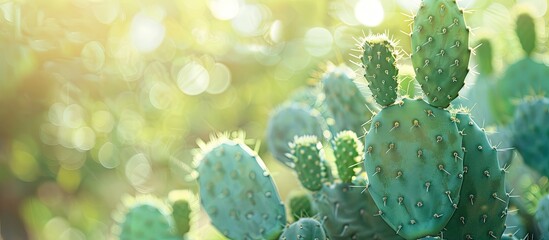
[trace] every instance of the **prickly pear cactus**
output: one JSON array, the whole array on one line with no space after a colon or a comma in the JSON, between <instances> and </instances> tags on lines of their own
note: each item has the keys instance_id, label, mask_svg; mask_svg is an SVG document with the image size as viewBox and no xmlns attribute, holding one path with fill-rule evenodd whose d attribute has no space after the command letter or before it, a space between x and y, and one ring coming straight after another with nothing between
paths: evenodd
<instances>
[{"instance_id":1,"label":"prickly pear cactus","mask_svg":"<svg viewBox=\"0 0 549 240\"><path fill-rule=\"evenodd\" d=\"M323 181L322 174L323 173L321 159L319 153L320 142L318 140L315 136L302 136L295 138L294 142L290 144L292 158L294 159L294 168L303 187L311 191L318 191L322 186Z\"/></svg>"},{"instance_id":2,"label":"prickly pear cactus","mask_svg":"<svg viewBox=\"0 0 549 240\"><path fill-rule=\"evenodd\" d=\"M371 197L364 189L367 183L343 183L339 182L331 185L324 185L321 191L313 193L314 202L318 210L320 219L323 223L329 236L334 240L364 239L379 240L398 240L403 239L379 217L377 210Z\"/></svg>"},{"instance_id":3,"label":"prickly pear cactus","mask_svg":"<svg viewBox=\"0 0 549 240\"><path fill-rule=\"evenodd\" d=\"M463 138L463 148L465 152L463 160L463 183L459 203L455 212L445 228L444 236L451 236L457 239L496 239L502 235L505 229L505 222L507 214L507 207L509 198L505 188L505 174L504 170L500 168L496 148L490 145L485 133L471 118L469 114L463 113L458 113L456 117L458 121L458 127Z\"/></svg>"},{"instance_id":4,"label":"prickly pear cactus","mask_svg":"<svg viewBox=\"0 0 549 240\"><path fill-rule=\"evenodd\" d=\"M495 118L499 124L509 124L513 119L516 107L522 98L531 95L540 95L547 96L549 93L549 81L546 80L549 75L549 66L535 59L531 56L536 47L536 41L535 22L532 16L527 13L523 13L518 16L516 25L516 32L525 53L525 57L510 65L506 70L503 76L497 84L493 95L491 98L491 103Z\"/></svg>"},{"instance_id":5,"label":"prickly pear cactus","mask_svg":"<svg viewBox=\"0 0 549 240\"><path fill-rule=\"evenodd\" d=\"M339 176L342 182L350 183L352 179L356 174L355 169L360 168L359 163L362 159L364 150L362 142L358 140L358 138L354 132L350 131L342 131L336 135L333 144L336 165Z\"/></svg>"},{"instance_id":6,"label":"prickly pear cactus","mask_svg":"<svg viewBox=\"0 0 549 240\"><path fill-rule=\"evenodd\" d=\"M282 106L275 110L274 112L270 117L267 128L267 144L270 151L277 160L288 166L294 161L287 156L290 151L289 143L293 141L295 136L309 135L313 135L320 138L323 136L322 120L319 112L304 104L290 103Z\"/></svg>"},{"instance_id":7,"label":"prickly pear cactus","mask_svg":"<svg viewBox=\"0 0 549 240\"><path fill-rule=\"evenodd\" d=\"M393 104L397 97L398 73L398 69L396 66L396 62L399 56L397 51L395 49L395 44L386 35L382 34L383 35L374 35L365 38L362 45L363 55L361 58L365 72L364 76L368 82L368 85L376 102L382 106L387 106Z\"/></svg>"},{"instance_id":8,"label":"prickly pear cactus","mask_svg":"<svg viewBox=\"0 0 549 240\"><path fill-rule=\"evenodd\" d=\"M536 209L535 218L536 220L541 233L544 238L549 238L549 195L546 195L539 201L537 211Z\"/></svg>"},{"instance_id":9,"label":"prickly pear cactus","mask_svg":"<svg viewBox=\"0 0 549 240\"><path fill-rule=\"evenodd\" d=\"M387 107L381 111L373 118L372 125L365 139L365 166L370 182L369 191L379 210L379 215L398 233L405 238L409 239L418 238L429 235L435 235L440 232L449 220L458 204L463 172L462 136L460 135L454 119L448 111L434 107L421 100L403 99L400 103Z\"/></svg>"},{"instance_id":10,"label":"prickly pear cactus","mask_svg":"<svg viewBox=\"0 0 549 240\"><path fill-rule=\"evenodd\" d=\"M369 104L361 93L351 77L353 73L351 70L344 66L340 66L328 70L321 79L322 87L325 97L325 103L329 114L334 119L334 123L328 125L333 137L339 132L345 130L350 130L360 135L364 132L363 127L364 124L372 115L369 108Z\"/></svg>"},{"instance_id":11,"label":"prickly pear cactus","mask_svg":"<svg viewBox=\"0 0 549 240\"><path fill-rule=\"evenodd\" d=\"M278 238L286 222L285 208L282 204L275 185L261 158L240 140L231 140L223 136L207 144L201 144L202 152L197 155L197 169L199 174L198 181L200 187L199 192L202 205L216 228L227 237L233 239L273 239Z\"/></svg>"},{"instance_id":12,"label":"prickly pear cactus","mask_svg":"<svg viewBox=\"0 0 549 240\"><path fill-rule=\"evenodd\" d=\"M457 97L459 92L464 85L464 81L468 71L468 65L471 51L468 46L469 38L469 30L465 23L462 10L460 10L455 0L423 0L419 10L414 18L413 30L411 34L412 40L412 53L411 58L416 74L416 79L419 83L430 104L437 107L448 107L451 101Z\"/></svg>"},{"instance_id":13,"label":"prickly pear cactus","mask_svg":"<svg viewBox=\"0 0 549 240\"><path fill-rule=\"evenodd\" d=\"M118 235L120 240L147 239L157 239L172 240L181 239L176 236L169 209L163 202L156 198L151 196L146 196L144 197L138 197L134 199L128 199L125 201L126 209L121 211L125 212L119 221L119 231Z\"/></svg>"},{"instance_id":14,"label":"prickly pear cactus","mask_svg":"<svg viewBox=\"0 0 549 240\"><path fill-rule=\"evenodd\" d=\"M549 121L549 99L545 98L528 100L527 100L520 104L515 114L515 118L512 127L512 141L514 145L523 158L525 163L543 175L549 176L549 148L546 146L549 141L549 125L547 124Z\"/></svg>"},{"instance_id":15,"label":"prickly pear cactus","mask_svg":"<svg viewBox=\"0 0 549 240\"><path fill-rule=\"evenodd\" d=\"M314 219L310 218L302 218L295 222L284 229L284 231L278 240L327 240L328 238L323 227L321 223Z\"/></svg>"},{"instance_id":16,"label":"prickly pear cactus","mask_svg":"<svg viewBox=\"0 0 549 240\"><path fill-rule=\"evenodd\" d=\"M291 192L289 196L287 201L287 205L289 208L292 218L296 221L301 218L312 217L316 215L316 210L313 205L311 196L308 193L299 191L301 192Z\"/></svg>"}]
</instances>

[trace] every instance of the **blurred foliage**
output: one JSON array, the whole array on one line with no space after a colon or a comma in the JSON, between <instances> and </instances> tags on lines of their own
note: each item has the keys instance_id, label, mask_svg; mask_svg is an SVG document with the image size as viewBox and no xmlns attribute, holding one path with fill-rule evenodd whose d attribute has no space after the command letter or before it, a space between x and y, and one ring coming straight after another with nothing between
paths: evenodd
<instances>
[{"instance_id":1,"label":"blurred foliage","mask_svg":"<svg viewBox=\"0 0 549 240\"><path fill-rule=\"evenodd\" d=\"M197 138L206 139L211 132L243 129L251 137L263 139L269 112L295 89L316 82L315 75L329 61L336 63L351 63L350 51L356 42L356 37L373 32L387 31L398 38L404 51L409 52L409 39L403 36L411 29L406 23L419 1L329 0L204 0L200 1L142 0L0 0L0 156L0 230L4 239L107 239L113 222L111 214L124 194L156 194L163 197L172 189L194 189L191 152ZM539 19L540 41L546 39L549 23L546 0L511 1L463 0L460 4L468 9L476 10L467 15L469 24L478 35L488 35L495 40L495 57L499 68L516 59L519 48L513 33L513 19L516 6L533 6ZM275 175L283 195L297 184L282 173ZM261 153L275 173L280 168L261 147ZM206 217L200 217L197 224L207 225ZM536 52L547 52L549 42ZM365 84L360 76L356 81Z\"/></svg>"}]
</instances>

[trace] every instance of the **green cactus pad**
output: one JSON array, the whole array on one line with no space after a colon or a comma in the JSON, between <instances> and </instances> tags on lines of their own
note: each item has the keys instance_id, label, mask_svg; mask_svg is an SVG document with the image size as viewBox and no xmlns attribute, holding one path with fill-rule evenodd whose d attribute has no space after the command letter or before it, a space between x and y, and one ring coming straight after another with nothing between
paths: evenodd
<instances>
[{"instance_id":1,"label":"green cactus pad","mask_svg":"<svg viewBox=\"0 0 549 240\"><path fill-rule=\"evenodd\" d=\"M173 213L173 217L176 227L177 231L180 236L182 236L188 233L190 229L190 224L191 208L189 202L185 200L181 199L176 201L172 204Z\"/></svg>"},{"instance_id":2,"label":"green cactus pad","mask_svg":"<svg viewBox=\"0 0 549 240\"><path fill-rule=\"evenodd\" d=\"M367 239L376 240L399 240L403 238L398 235L377 215L377 210L371 197L364 189L366 183L363 183L363 187L350 183L337 183L330 185L324 185L320 191L312 194L319 213L319 217L325 228L331 240Z\"/></svg>"},{"instance_id":3,"label":"green cactus pad","mask_svg":"<svg viewBox=\"0 0 549 240\"><path fill-rule=\"evenodd\" d=\"M464 81L468 71L468 65L471 51L468 46L469 38L469 30L465 23L462 11L458 7L455 0L423 0L420 8L417 14L414 18L414 23L412 35L412 53L411 58L416 74L416 78L428 99L430 104L437 107L445 107L449 106L450 102L457 97L460 90L464 85Z\"/></svg>"},{"instance_id":4,"label":"green cactus pad","mask_svg":"<svg viewBox=\"0 0 549 240\"><path fill-rule=\"evenodd\" d=\"M493 66L493 50L491 42L488 38L483 38L478 41L478 46L476 49L476 57L478 64L479 74L482 75L489 75L493 74L494 71Z\"/></svg>"},{"instance_id":5,"label":"green cactus pad","mask_svg":"<svg viewBox=\"0 0 549 240\"><path fill-rule=\"evenodd\" d=\"M301 136L295 138L294 142L290 144L292 157L294 160L294 168L303 187L311 191L318 191L322 186L323 180L322 175L323 175L321 159L319 153L319 149L320 143L315 136Z\"/></svg>"},{"instance_id":6,"label":"green cactus pad","mask_svg":"<svg viewBox=\"0 0 549 240\"><path fill-rule=\"evenodd\" d=\"M516 26L515 30L518 37L521 45L526 55L530 56L534 51L536 47L536 30L534 18L530 14L526 13L521 13L516 20Z\"/></svg>"},{"instance_id":7,"label":"green cactus pad","mask_svg":"<svg viewBox=\"0 0 549 240\"><path fill-rule=\"evenodd\" d=\"M170 214L169 210L166 205L156 198L151 196L152 197L139 197L135 199L131 199L126 205L127 210L119 224L120 229L119 239L123 240L144 239L151 239L174 240L179 239L175 234L173 223Z\"/></svg>"},{"instance_id":8,"label":"green cactus pad","mask_svg":"<svg viewBox=\"0 0 549 240\"><path fill-rule=\"evenodd\" d=\"M340 180L343 182L351 183L352 179L356 174L355 169L360 167L359 162L362 161L363 153L364 150L362 142L359 141L357 136L354 132L350 131L344 131L337 134L334 140L333 145L334 149L335 161Z\"/></svg>"},{"instance_id":9,"label":"green cactus pad","mask_svg":"<svg viewBox=\"0 0 549 240\"><path fill-rule=\"evenodd\" d=\"M369 120L372 115L370 111L368 103L351 77L350 70L345 67L336 67L326 72L323 76L321 81L323 91L325 95L325 102L330 116L334 119L335 123L328 126L333 136L344 130L350 130L360 135L364 132L363 128L363 124Z\"/></svg>"},{"instance_id":10,"label":"green cactus pad","mask_svg":"<svg viewBox=\"0 0 549 240\"><path fill-rule=\"evenodd\" d=\"M293 223L286 228L278 240L328 240L324 229L321 223L314 219L310 218L302 218Z\"/></svg>"},{"instance_id":11,"label":"green cactus pad","mask_svg":"<svg viewBox=\"0 0 549 240\"><path fill-rule=\"evenodd\" d=\"M539 201L537 209L535 214L535 218L537 222L538 226L543 237L545 239L549 238L549 195L546 195Z\"/></svg>"},{"instance_id":12,"label":"green cactus pad","mask_svg":"<svg viewBox=\"0 0 549 240\"><path fill-rule=\"evenodd\" d=\"M382 34L383 35L373 35L365 38L362 46L363 54L361 60L365 69L365 74L364 76L368 82L368 85L377 103L383 106L387 106L393 104L397 98L398 78L398 69L396 65L396 62L398 58L398 53L395 48L395 44L386 35Z\"/></svg>"},{"instance_id":13,"label":"green cactus pad","mask_svg":"<svg viewBox=\"0 0 549 240\"><path fill-rule=\"evenodd\" d=\"M549 176L549 149L547 145L549 142L549 99L545 98L534 100L528 100L519 105L515 114L515 119L512 126L512 139L513 144L521 155L527 165L539 172L541 175Z\"/></svg>"},{"instance_id":14,"label":"green cactus pad","mask_svg":"<svg viewBox=\"0 0 549 240\"><path fill-rule=\"evenodd\" d=\"M530 58L524 58L509 66L506 70L503 76L497 84L490 98L491 102L490 101L497 122L503 125L508 124L512 121L517 107L523 97L534 95L542 95L547 96L549 93L549 81L547 81L547 76L549 76L549 66Z\"/></svg>"},{"instance_id":15,"label":"green cactus pad","mask_svg":"<svg viewBox=\"0 0 549 240\"><path fill-rule=\"evenodd\" d=\"M486 134L471 118L469 114L461 113L457 113L458 127L463 138L463 147L465 152L463 161L464 167L463 181L458 208L446 226L445 236L451 236L457 239L496 239L503 234L505 227L505 222L507 214L507 207L509 198L505 189L505 171L499 167L497 150L489 144Z\"/></svg>"},{"instance_id":16,"label":"green cactus pad","mask_svg":"<svg viewBox=\"0 0 549 240\"><path fill-rule=\"evenodd\" d=\"M267 128L267 145L269 150L278 161L282 162L285 166L290 166L293 161L287 155L290 151L289 143L293 141L295 136L312 135L322 138L323 134L322 124L322 120L319 112L303 104L297 104L286 104L276 109L270 117Z\"/></svg>"},{"instance_id":17,"label":"green cactus pad","mask_svg":"<svg viewBox=\"0 0 549 240\"><path fill-rule=\"evenodd\" d=\"M299 191L301 192L291 192L288 198L287 205L289 208L291 215L291 217L295 220L305 217L312 217L316 215L316 211L313 206L311 197L308 193Z\"/></svg>"},{"instance_id":18,"label":"green cactus pad","mask_svg":"<svg viewBox=\"0 0 549 240\"><path fill-rule=\"evenodd\" d=\"M222 138L214 141L204 146L201 154L197 155L198 165L197 169L199 174L198 180L201 204L209 216L214 226L227 237L233 239L273 239L278 237L284 227L286 220L285 209L280 199L272 178L260 157L244 144L236 141Z\"/></svg>"},{"instance_id":19,"label":"green cactus pad","mask_svg":"<svg viewBox=\"0 0 549 240\"><path fill-rule=\"evenodd\" d=\"M397 103L382 110L373 118L371 127L365 139L365 166L370 182L369 192L372 196L381 216L395 231L405 238L412 239L438 234L448 222L457 207L462 182L463 164L462 137L459 133L455 120L448 111L431 106L421 99L413 100L404 98L402 102Z\"/></svg>"}]
</instances>

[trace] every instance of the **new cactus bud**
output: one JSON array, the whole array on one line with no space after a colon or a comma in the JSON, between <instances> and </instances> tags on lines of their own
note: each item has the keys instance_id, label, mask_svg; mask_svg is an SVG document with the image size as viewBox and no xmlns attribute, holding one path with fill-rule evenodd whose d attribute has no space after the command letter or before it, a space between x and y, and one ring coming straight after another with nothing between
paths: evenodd
<instances>
[{"instance_id":1,"label":"new cactus bud","mask_svg":"<svg viewBox=\"0 0 549 240\"><path fill-rule=\"evenodd\" d=\"M362 159L364 149L362 142L359 141L357 136L354 132L350 131L344 131L337 134L333 142L335 160L339 176L342 182L350 183L355 175L356 175L355 170L356 168L360 168L359 163Z\"/></svg>"},{"instance_id":2,"label":"new cactus bud","mask_svg":"<svg viewBox=\"0 0 549 240\"><path fill-rule=\"evenodd\" d=\"M459 8L455 0L423 0L420 8L417 14L414 18L413 31L411 35L412 39L412 53L411 57L417 79L430 104L437 107L448 107L451 101L457 97L459 92L464 85L465 78L469 70L468 65L471 52L468 45L469 39L469 30L464 21L463 13Z\"/></svg>"},{"instance_id":3,"label":"new cactus bud","mask_svg":"<svg viewBox=\"0 0 549 240\"><path fill-rule=\"evenodd\" d=\"M301 136L295 138L294 142L290 145L292 158L294 161L294 168L303 187L311 191L318 191L322 186L323 181L322 174L322 165L319 150L320 143L315 136Z\"/></svg>"},{"instance_id":4,"label":"new cactus bud","mask_svg":"<svg viewBox=\"0 0 549 240\"><path fill-rule=\"evenodd\" d=\"M387 106L393 104L397 98L398 78L398 69L396 65L399 55L392 40L382 33L381 35L374 35L366 37L362 45L363 55L361 58L365 72L364 76L368 82L368 85L377 103L383 106Z\"/></svg>"}]
</instances>

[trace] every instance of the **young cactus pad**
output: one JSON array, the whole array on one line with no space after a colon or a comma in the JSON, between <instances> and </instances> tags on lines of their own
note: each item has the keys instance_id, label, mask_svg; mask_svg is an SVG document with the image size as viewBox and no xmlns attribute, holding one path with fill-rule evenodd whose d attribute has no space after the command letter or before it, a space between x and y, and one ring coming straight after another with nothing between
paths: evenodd
<instances>
[{"instance_id":1,"label":"young cactus pad","mask_svg":"<svg viewBox=\"0 0 549 240\"><path fill-rule=\"evenodd\" d=\"M420 8L414 19L413 31L411 35L412 39L412 53L411 58L416 74L416 78L428 99L429 104L438 107L445 107L449 106L450 102L458 96L458 93L464 85L464 81L468 71L468 65L471 51L468 46L469 38L469 30L464 22L463 12L459 9L455 0L423 0Z\"/></svg>"},{"instance_id":2,"label":"young cactus pad","mask_svg":"<svg viewBox=\"0 0 549 240\"><path fill-rule=\"evenodd\" d=\"M523 49L527 56L530 56L536 48L536 29L534 18L530 14L526 13L521 13L516 20L516 26L515 30L518 37L521 45Z\"/></svg>"},{"instance_id":3,"label":"young cactus pad","mask_svg":"<svg viewBox=\"0 0 549 240\"><path fill-rule=\"evenodd\" d=\"M277 160L290 167L293 160L286 155L291 151L288 143L293 141L295 136L312 135L316 136L320 138L323 136L322 121L319 112L304 104L290 103L282 106L275 110L273 114L270 117L267 128L267 143L269 150Z\"/></svg>"},{"instance_id":4,"label":"young cactus pad","mask_svg":"<svg viewBox=\"0 0 549 240\"><path fill-rule=\"evenodd\" d=\"M357 136L354 132L350 131L344 131L337 134L335 138L333 143L334 149L335 160L339 177L342 180L340 181L349 183L352 181L352 177L356 176L355 170L359 165L362 160L364 148L362 142L358 140Z\"/></svg>"},{"instance_id":5,"label":"young cactus pad","mask_svg":"<svg viewBox=\"0 0 549 240\"><path fill-rule=\"evenodd\" d=\"M308 193L299 191L301 192L291 192L289 196L288 195L287 205L289 208L291 215L291 217L295 220L305 217L311 217L317 214L312 202L311 196Z\"/></svg>"},{"instance_id":6,"label":"young cactus pad","mask_svg":"<svg viewBox=\"0 0 549 240\"><path fill-rule=\"evenodd\" d=\"M463 182L459 204L457 209L446 227L447 231L444 232L444 236L451 236L457 239L496 239L503 234L505 227L505 222L507 214L508 196L505 190L505 171L499 167L497 150L490 145L485 133L471 118L469 114L459 113L457 115L459 132L463 137L463 147L465 152L463 162L464 165Z\"/></svg>"},{"instance_id":7,"label":"young cactus pad","mask_svg":"<svg viewBox=\"0 0 549 240\"><path fill-rule=\"evenodd\" d=\"M294 142L290 144L292 157L294 160L294 168L303 187L311 191L318 191L322 186L323 181L322 174L323 170L322 169L321 159L319 153L319 149L320 143L315 136L301 136L295 138Z\"/></svg>"},{"instance_id":8,"label":"young cactus pad","mask_svg":"<svg viewBox=\"0 0 549 240\"><path fill-rule=\"evenodd\" d=\"M459 132L454 119L448 111L430 105L421 99L413 100L404 98L402 102L383 109L372 119L371 127L365 139L365 167L370 183L369 190L382 218L400 235L407 239L415 239L426 236L439 234L452 216L459 201L459 196L462 183L463 165L462 137Z\"/></svg>"},{"instance_id":9,"label":"young cactus pad","mask_svg":"<svg viewBox=\"0 0 549 240\"><path fill-rule=\"evenodd\" d=\"M198 164L197 168L199 175L198 180L201 203L216 228L227 237L233 239L276 239L282 231L286 222L285 210L273 181L262 160L247 146L234 140L221 138L210 143L203 147L203 152L197 156Z\"/></svg>"},{"instance_id":10,"label":"young cactus pad","mask_svg":"<svg viewBox=\"0 0 549 240\"><path fill-rule=\"evenodd\" d=\"M126 209L122 219L119 222L120 231L118 235L120 240L148 239L152 239L175 240L180 238L176 236L169 209L162 201L151 196L145 196L133 199L129 199L125 204Z\"/></svg>"},{"instance_id":11,"label":"young cactus pad","mask_svg":"<svg viewBox=\"0 0 549 240\"><path fill-rule=\"evenodd\" d=\"M329 113L336 123L328 125L333 137L339 132L345 130L350 130L360 135L364 132L363 124L370 119L372 115L368 106L368 103L351 77L352 71L346 67L340 66L329 70L322 76L322 88L325 95L325 103Z\"/></svg>"},{"instance_id":12,"label":"young cactus pad","mask_svg":"<svg viewBox=\"0 0 549 240\"><path fill-rule=\"evenodd\" d=\"M302 218L293 223L286 228L278 240L329 240L321 223L314 219L310 218Z\"/></svg>"},{"instance_id":13,"label":"young cactus pad","mask_svg":"<svg viewBox=\"0 0 549 240\"><path fill-rule=\"evenodd\" d=\"M365 77L368 82L368 85L377 103L383 106L387 106L393 104L397 98L398 78L398 69L396 65L398 54L395 48L395 44L383 34L366 37L362 46L363 54L361 60L365 69Z\"/></svg>"}]
</instances>

